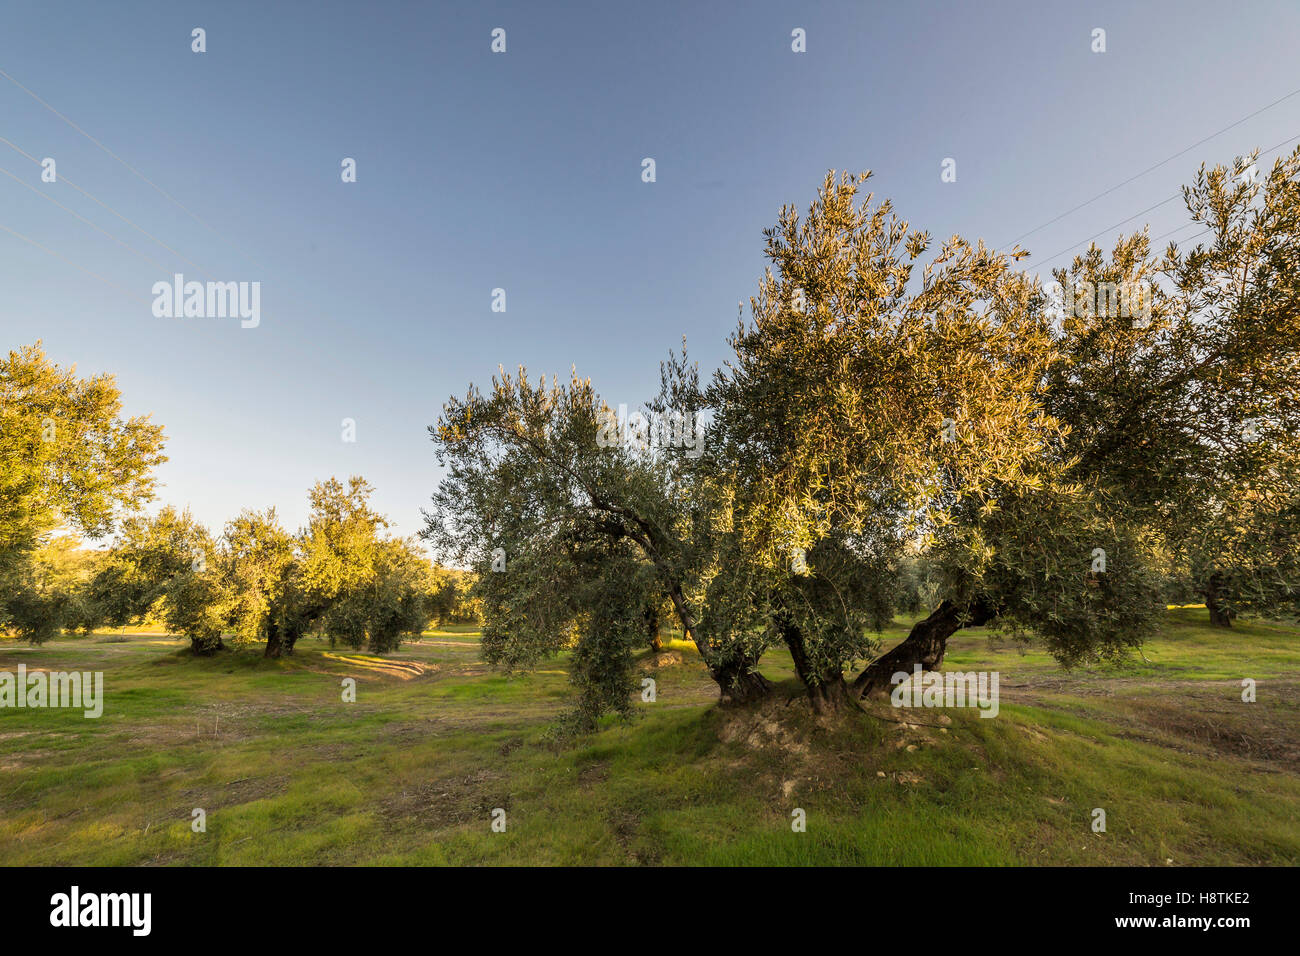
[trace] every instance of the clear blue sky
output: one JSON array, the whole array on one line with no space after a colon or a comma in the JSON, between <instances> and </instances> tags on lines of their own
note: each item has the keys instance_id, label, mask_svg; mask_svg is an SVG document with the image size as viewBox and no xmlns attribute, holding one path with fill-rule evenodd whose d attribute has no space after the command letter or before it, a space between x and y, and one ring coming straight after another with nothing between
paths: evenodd
<instances>
[{"instance_id":1,"label":"clear blue sky","mask_svg":"<svg viewBox=\"0 0 1300 956\"><path fill-rule=\"evenodd\" d=\"M499 364L565 374L575 362L611 403L639 404L657 385L657 360L684 335L704 369L721 363L740 299L749 300L763 268L761 231L788 201L806 207L827 168L875 169L874 189L916 225L941 238L956 232L1000 245L1299 87L1300 5L1293 2L1046 3L690 2L503 3L10 2L0 7L0 66L212 226L205 228L9 82L0 77L0 135L37 157L54 156L60 173L204 268L201 278L262 282L262 326L243 330L235 319L155 319L150 308L152 283L195 270L65 184L41 184L39 166L0 143L0 166L166 266L146 262L6 176L0 175L0 222L127 289L131 297L0 230L0 315L6 348L41 338L53 361L117 375L129 414L152 412L169 437L159 502L187 506L215 531L242 506L277 506L290 527L305 519L307 488L317 479L361 473L377 487L375 502L401 533L413 533L440 474L426 432L447 396L488 380ZM1029 237L1031 265L1176 192L1200 164L1300 135L1300 94ZM1180 202L1150 214L1154 235L1185 221ZM358 160L358 183L340 182L342 158ZM957 159L957 183L939 181L944 157ZM490 52L490 31L507 30L507 53ZM192 28L207 30L207 53L191 53ZM657 183L641 182L642 157L656 159ZM341 419L356 419L357 443L341 442ZM490 311L494 287L507 290L507 313ZM791 52L793 28L807 30L807 53ZM1107 53L1091 52L1093 28L1106 29Z\"/></svg>"}]
</instances>

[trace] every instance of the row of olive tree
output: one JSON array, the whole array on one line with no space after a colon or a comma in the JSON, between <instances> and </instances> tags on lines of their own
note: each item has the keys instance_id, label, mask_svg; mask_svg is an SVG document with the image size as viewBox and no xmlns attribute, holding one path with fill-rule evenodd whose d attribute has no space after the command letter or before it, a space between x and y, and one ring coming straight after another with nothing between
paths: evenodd
<instances>
[{"instance_id":1,"label":"row of olive tree","mask_svg":"<svg viewBox=\"0 0 1300 956\"><path fill-rule=\"evenodd\" d=\"M773 645L786 647L816 709L829 711L886 687L893 673L940 666L948 638L961 627L984 624L1038 637L1064 665L1122 658L1158 626L1162 577L1183 577L1223 623L1238 611L1296 612L1300 533L1296 443L1300 362L1298 150L1260 182L1223 167L1202 173L1187 193L1188 207L1214 238L1190 251L1152 256L1145 233L1119 241L1109 259L1094 247L1056 275L1065 303L1006 256L954 236L925 262L931 239L858 191L864 177L828 175L806 216L787 206L765 238L769 269L730 343L735 356L705 384L683 354L664 363L661 393L644 409L648 427L628 434L586 379L532 384L523 370L449 401L431 433L447 471L423 532L438 550L477 570L489 658L505 667L524 667L573 645L584 706L593 711L627 701L637 613L667 599L725 697L748 702L768 693L758 662ZM930 612L899 645L880 655L877 631L889 619L917 554L925 555ZM1081 308L1074 292L1110 283L1143 290L1137 310ZM698 416L711 419L703 447L651 440Z\"/></svg>"},{"instance_id":2,"label":"row of olive tree","mask_svg":"<svg viewBox=\"0 0 1300 956\"><path fill-rule=\"evenodd\" d=\"M465 576L431 564L410 540L384 535L385 521L366 506L370 488L358 477L345 484L331 478L311 491L312 512L307 527L293 535L281 526L274 510L241 513L216 537L188 514L167 506L151 517L127 516L109 550L85 550L70 536L56 536L38 547L9 602L9 626L24 638L38 643L63 630L90 631L150 622L189 639L194 653L208 655L227 646L263 641L268 658L291 654L300 636L315 632L347 646L382 652L396 649L405 635L418 636L432 620L451 621L471 616Z\"/></svg>"},{"instance_id":3,"label":"row of olive tree","mask_svg":"<svg viewBox=\"0 0 1300 956\"><path fill-rule=\"evenodd\" d=\"M10 626L22 636L37 643L62 630L90 631L149 622L190 639L193 652L207 655L227 646L263 641L268 658L292 652L300 636L315 632L348 646L381 652L396 649L404 635L418 635L432 620L451 621L471 616L465 576L430 563L411 541L384 535L385 521L366 506L370 488L358 477L345 486L335 479L318 484L311 492L312 512L307 527L294 535L282 528L274 510L240 513L217 538L188 514L167 506L151 517L128 516L109 550L85 550L71 536L56 536L35 550L24 584L11 596Z\"/></svg>"},{"instance_id":4,"label":"row of olive tree","mask_svg":"<svg viewBox=\"0 0 1300 956\"><path fill-rule=\"evenodd\" d=\"M49 362L38 344L11 352L0 364L0 578L0 627L38 643L64 630L90 631L102 626L122 627L148 618L189 639L195 653L208 654L231 642L265 641L269 658L291 652L303 633L318 632L347 645L381 651L395 649L404 635L418 634L432 620L471 620L477 613L467 575L431 564L411 541L386 534L387 522L367 505L371 487L360 478L320 482L310 491L311 514L306 528L292 534L280 525L274 510L243 512L216 537L186 513L167 507L151 518L138 513L152 495L152 470L162 459L162 430L145 419L122 419L118 389L109 375L85 380ZM106 538L120 523L120 532L107 551L84 550L76 538Z\"/></svg>"},{"instance_id":5,"label":"row of olive tree","mask_svg":"<svg viewBox=\"0 0 1300 956\"><path fill-rule=\"evenodd\" d=\"M208 654L222 648L228 639L239 645L263 640L268 658L292 653L299 637L315 631L348 646L380 652L396 649L404 635L418 636L434 615L439 594L448 584L409 540L384 535L385 520L368 507L369 485L355 476L346 485L335 479L319 483L310 491L311 511L307 526L295 535L282 528L274 510L242 512L215 538L188 514L166 507L151 519L130 518L89 586L92 606L102 608L102 623L119 627L157 614L168 631L188 637L195 653Z\"/></svg>"}]
</instances>

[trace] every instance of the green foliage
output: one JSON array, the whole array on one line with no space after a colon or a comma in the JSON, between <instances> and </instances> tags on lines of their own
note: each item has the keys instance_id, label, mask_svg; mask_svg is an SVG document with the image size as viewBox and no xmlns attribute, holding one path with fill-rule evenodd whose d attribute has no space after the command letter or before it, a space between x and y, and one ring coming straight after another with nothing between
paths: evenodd
<instances>
[{"instance_id":1,"label":"green foliage","mask_svg":"<svg viewBox=\"0 0 1300 956\"><path fill-rule=\"evenodd\" d=\"M152 469L162 461L162 429L143 418L122 419L119 392L111 375L80 379L74 371L50 363L38 342L0 356L0 628L11 622L33 640L62 627L60 601L50 597L48 567L32 567L33 556L57 529L62 528L96 539L112 532L118 514L138 508L153 492Z\"/></svg>"},{"instance_id":2,"label":"green foliage","mask_svg":"<svg viewBox=\"0 0 1300 956\"><path fill-rule=\"evenodd\" d=\"M235 646L265 640L269 657L292 651L295 641L310 629L319 628L333 641L381 652L397 649L403 636L419 634L428 623L439 574L409 541L383 536L384 520L368 508L369 485L355 477L346 486L334 479L318 484L311 493L313 509L308 527L294 536L280 525L274 509L243 512L229 523L217 540L188 515L166 507L154 517L128 519L114 547L105 555L88 589L99 621L118 627L156 615L170 631L188 636L196 653L207 654L224 647L228 638Z\"/></svg>"},{"instance_id":3,"label":"green foliage","mask_svg":"<svg viewBox=\"0 0 1300 956\"><path fill-rule=\"evenodd\" d=\"M223 577L217 559L217 544L206 529L186 511L180 513L168 505L152 518L142 517L128 518L90 586L102 620L111 626L124 626L155 613L170 631L188 637L196 653L208 654L220 648L226 615L236 596Z\"/></svg>"},{"instance_id":4,"label":"green foliage","mask_svg":"<svg viewBox=\"0 0 1300 956\"><path fill-rule=\"evenodd\" d=\"M1076 491L1062 492L1003 497L995 510L974 515L959 523L962 534L940 536L931 555L950 578L948 594L988 603L998 613L991 625L1038 639L1061 665L1120 661L1152 635L1164 611L1157 574L1135 528L1123 520L1123 512L1106 499Z\"/></svg>"},{"instance_id":5,"label":"green foliage","mask_svg":"<svg viewBox=\"0 0 1300 956\"><path fill-rule=\"evenodd\" d=\"M43 643L66 629L88 632L97 624L97 614L89 586L94 574L100 555L81 548L74 537L63 535L49 539L28 556L13 573L8 605L9 625L21 638L35 644Z\"/></svg>"},{"instance_id":6,"label":"green foliage","mask_svg":"<svg viewBox=\"0 0 1300 956\"><path fill-rule=\"evenodd\" d=\"M238 643L267 638L271 630L282 626L287 592L297 568L296 541L280 526L274 508L262 513L246 511L227 524L217 562L230 596L225 608L225 623Z\"/></svg>"},{"instance_id":7,"label":"green foliage","mask_svg":"<svg viewBox=\"0 0 1300 956\"><path fill-rule=\"evenodd\" d=\"M472 594L483 602L483 651L489 662L507 669L527 668L573 645L579 658L592 664L576 675L584 722L626 695L626 641L648 639L647 615L669 598L687 638L695 640L711 669L731 664L726 651L709 637L710 623L699 618L705 564L713 558L700 543L708 538L701 517L707 497L698 493L684 450L610 439L613 412L576 373L568 383L531 383L522 368L517 377L501 373L488 395L472 388L466 398L448 401L438 425L429 429L448 472L436 493L423 535L446 561L471 568L476 578ZM610 605L615 593L627 598Z\"/></svg>"},{"instance_id":8,"label":"green foliage","mask_svg":"<svg viewBox=\"0 0 1300 956\"><path fill-rule=\"evenodd\" d=\"M897 217L888 201L874 205L870 194L858 201L859 187L869 178L827 175L806 217L785 206L776 226L765 231L769 267L751 304L753 322L741 324L731 340L736 357L714 377L707 400L716 409L716 468L731 488L732 515L744 549L772 573L753 578L763 600L772 607L786 644L797 643L796 660L806 683L834 682L848 665L875 650L862 632L889 620L900 560L915 543L946 539L949 559L971 552L975 521L1015 495L1042 494L1052 485L1062 428L1041 408L1040 383L1055 354L1031 284L1003 256L954 236L926 263L931 238ZM970 579L960 560L946 571L950 579ZM800 558L810 569L803 574L792 567Z\"/></svg>"},{"instance_id":9,"label":"green foliage","mask_svg":"<svg viewBox=\"0 0 1300 956\"><path fill-rule=\"evenodd\" d=\"M431 617L439 624L457 624L478 623L481 618L481 601L473 596L474 575L469 572L432 564L429 570L428 593L428 607Z\"/></svg>"},{"instance_id":10,"label":"green foliage","mask_svg":"<svg viewBox=\"0 0 1300 956\"><path fill-rule=\"evenodd\" d=\"M357 649L367 644L370 651L378 653L396 650L404 636L418 637L430 621L428 602L428 563L408 540L391 538L378 541L370 555L370 564L365 578L338 592L331 606L321 619L328 636Z\"/></svg>"},{"instance_id":11,"label":"green foliage","mask_svg":"<svg viewBox=\"0 0 1300 956\"><path fill-rule=\"evenodd\" d=\"M356 475L346 485L334 478L317 484L310 493L312 510L308 526L299 537L300 562L291 584L287 610L290 631L317 624L332 641L356 648L367 646L376 653L396 649L404 635L418 636L431 619L430 598L434 584L428 564L411 542L383 535L388 522L368 506L372 487Z\"/></svg>"},{"instance_id":12,"label":"green foliage","mask_svg":"<svg viewBox=\"0 0 1300 956\"><path fill-rule=\"evenodd\" d=\"M1280 436L1247 467L1242 458L1207 450L1206 428L1222 436L1261 413L1260 384L1274 390L1269 403L1291 409L1294 303L1293 244L1240 239L1268 269L1269 292L1242 290L1250 308L1275 307L1288 315L1265 334L1235 318L1219 333L1199 312L1208 259L1152 261L1143 236L1120 242L1108 263L1095 248L1058 276L1061 280L1144 288L1142 323L1105 311L1053 316L1049 295L1007 257L955 236L927 259L931 239L858 190L866 178L828 175L805 217L788 206L765 236L769 268L731 342L736 356L704 388L683 354L664 362L661 394L645 406L653 428L670 413L713 416L704 454L696 459L657 447L599 440L611 412L585 379L533 386L524 374L495 378L491 393L450 400L432 434L449 471L435 498L425 537L477 573L488 660L508 668L527 667L568 647L582 648L584 625L603 616L609 640L575 656L586 699L615 711L624 689L616 666L632 606L610 602L598 560L618 564L598 543L617 543L651 570L647 594L665 596L726 694L769 648L784 642L810 692L842 684L844 673L879 649L873 636L899 606L956 608L949 622L980 620L1040 639L1062 665L1121 660L1154 631L1164 587L1157 570L1188 561L1187 519L1211 482L1249 475L1252 483L1231 507L1199 511L1254 531L1284 528L1294 509L1295 474ZM1256 579L1276 573L1289 537L1272 538ZM1288 213L1264 216L1277 237L1294 227ZM1268 187L1285 198L1291 179L1275 170ZM1225 223L1232 204L1213 196L1206 202Z\"/></svg>"},{"instance_id":13,"label":"green foliage","mask_svg":"<svg viewBox=\"0 0 1300 956\"><path fill-rule=\"evenodd\" d=\"M1153 256L1145 233L1119 240L1108 259L1094 246L1056 276L1071 290L1086 282L1148 286L1152 309L1144 319L1108 313L1063 316L1046 402L1052 413L1071 427L1064 452L1073 459L1070 474L1106 489L1107 501L1155 539L1150 544L1177 581L1204 598L1223 623L1239 612L1296 613L1300 592L1300 295L1300 149L1275 163L1262 180L1250 175L1256 155L1200 172L1183 194L1193 221L1209 230L1209 240L1183 252L1172 242L1162 256Z\"/></svg>"},{"instance_id":14,"label":"green foliage","mask_svg":"<svg viewBox=\"0 0 1300 956\"><path fill-rule=\"evenodd\" d=\"M577 622L577 640L571 656L570 677L578 692L576 707L567 717L569 729L583 733L594 731L601 716L609 711L624 719L630 718L633 709L632 696L638 686L633 653L646 645L646 608L653 600L653 572L630 547L611 544L597 572L582 583L583 590L574 603L586 610Z\"/></svg>"},{"instance_id":15,"label":"green foliage","mask_svg":"<svg viewBox=\"0 0 1300 956\"><path fill-rule=\"evenodd\" d=\"M805 217L785 206L777 225L765 231L769 267L751 304L753 323L740 325L730 341L736 356L715 378L707 397L717 412L718 455L734 473L746 542L770 563L787 563L791 549L806 549L835 531L894 547L903 535L926 530L963 501L983 496L989 483L1034 487L1043 453L1060 430L1035 402L1039 377L1052 357L1050 340L1033 308L1032 289L1003 256L954 236L914 275L931 239L894 215L889 201L873 206L870 193L857 202L858 190L870 173L857 177L828 175Z\"/></svg>"}]
</instances>

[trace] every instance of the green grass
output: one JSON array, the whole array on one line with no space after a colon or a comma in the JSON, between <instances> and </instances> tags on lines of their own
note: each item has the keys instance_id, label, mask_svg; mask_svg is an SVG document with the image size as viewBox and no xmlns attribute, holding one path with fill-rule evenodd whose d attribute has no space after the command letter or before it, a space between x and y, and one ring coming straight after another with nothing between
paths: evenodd
<instances>
[{"instance_id":1,"label":"green grass","mask_svg":"<svg viewBox=\"0 0 1300 956\"><path fill-rule=\"evenodd\" d=\"M0 639L0 669L103 670L107 700L100 720L84 720L80 711L0 709L0 864L144 865L339 864L974 864L1296 864L1300 856L1300 632L1250 621L1225 632L1209 629L1204 609L1177 609L1134 666L1062 672L1042 651L975 630L953 639L945 668L1001 673L1001 714L985 720L975 710L899 711L882 704L833 726L816 723L798 698L788 657L774 652L763 664L780 692L756 714L722 707L690 644L673 642L680 665L644 668L657 680L657 702L641 704L631 725L608 720L598 733L571 743L550 734L570 695L563 657L528 675L505 677L482 665L472 627L442 628L388 656L356 654L306 640L291 659L267 662L253 649L195 660L181 641L140 633L62 639L38 648ZM1243 677L1258 681L1256 703L1241 702ZM343 703L341 680L357 679L357 703ZM1091 832L1092 810L1106 810L1107 833ZM191 832L193 809L206 810L207 832ZM494 807L507 811L505 833L490 830ZM791 832L791 811L806 811L807 832ZM906 633L901 621L884 636L887 644Z\"/></svg>"}]
</instances>

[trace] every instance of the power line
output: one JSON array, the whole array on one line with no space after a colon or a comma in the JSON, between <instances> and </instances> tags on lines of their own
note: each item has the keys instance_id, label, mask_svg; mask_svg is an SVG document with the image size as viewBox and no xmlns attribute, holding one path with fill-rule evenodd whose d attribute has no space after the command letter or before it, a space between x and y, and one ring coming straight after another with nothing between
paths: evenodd
<instances>
[{"instance_id":1,"label":"power line","mask_svg":"<svg viewBox=\"0 0 1300 956\"><path fill-rule=\"evenodd\" d=\"M1198 141L1108 189L1024 233L1005 245L1013 246L1021 240L1104 197L1165 164L1184 155L1199 146L1274 107L1300 93L1298 88L1267 105Z\"/></svg>"},{"instance_id":2,"label":"power line","mask_svg":"<svg viewBox=\"0 0 1300 956\"><path fill-rule=\"evenodd\" d=\"M1 229L38 249L56 257L84 273L116 289L131 298L148 303L149 299L128 290L109 279L82 266L58 252L0 223Z\"/></svg>"},{"instance_id":3,"label":"power line","mask_svg":"<svg viewBox=\"0 0 1300 956\"><path fill-rule=\"evenodd\" d=\"M162 263L135 248L128 243L103 229L99 226L65 205L59 202L39 189L27 183L10 171L0 166L0 174L4 174L39 196L68 212L79 220L96 230L111 240L122 245L130 251L154 265L165 272L168 268Z\"/></svg>"},{"instance_id":4,"label":"power line","mask_svg":"<svg viewBox=\"0 0 1300 956\"><path fill-rule=\"evenodd\" d=\"M0 75L17 87L100 149L187 214L194 220L208 229L251 261L257 264L255 260L236 244L222 236L216 229L118 155L5 71L0 68Z\"/></svg>"},{"instance_id":5,"label":"power line","mask_svg":"<svg viewBox=\"0 0 1300 956\"><path fill-rule=\"evenodd\" d=\"M1040 261L1048 263L1086 243L1090 243L1099 237L1159 207L1177 199L1182 198L1183 194L1179 192L1117 223L1065 248L1058 252ZM1299 133L1259 153L1260 157L1266 156L1276 151L1300 138ZM1185 225L1153 239L1153 243L1159 239L1174 232L1180 231ZM1210 230L1206 230L1192 238L1196 238Z\"/></svg>"},{"instance_id":6,"label":"power line","mask_svg":"<svg viewBox=\"0 0 1300 956\"><path fill-rule=\"evenodd\" d=\"M153 300L139 295L128 290L122 286L91 270L84 267L60 253L25 235L11 228L0 223L0 229L41 250L60 259L66 263L121 292L131 298L144 302L152 304ZM3 172L12 177L14 175L0 168L0 172ZM98 229L93 223L87 223ZM146 258L150 258L141 253L138 253ZM78 215L78 218L83 218L74 212L73 215ZM114 239L109 233L104 233ZM155 263L165 269L160 263ZM56 205L63 205L56 202ZM137 252L138 250L131 249Z\"/></svg>"},{"instance_id":7,"label":"power line","mask_svg":"<svg viewBox=\"0 0 1300 956\"><path fill-rule=\"evenodd\" d=\"M201 274L207 275L212 274L209 270L181 253L142 227L67 178L60 174L57 181L69 186L99 205L155 243L185 262L200 270ZM26 158L41 166L41 160L28 153L4 137L0 136L0 142L6 145Z\"/></svg>"},{"instance_id":8,"label":"power line","mask_svg":"<svg viewBox=\"0 0 1300 956\"><path fill-rule=\"evenodd\" d=\"M1181 197L1181 194L1175 194L1113 225L1104 229L1081 241L1077 242L1058 253L1043 261L1050 261L1082 244L1087 243L1149 212Z\"/></svg>"},{"instance_id":9,"label":"power line","mask_svg":"<svg viewBox=\"0 0 1300 956\"><path fill-rule=\"evenodd\" d=\"M1199 223L1193 221L1184 224L1168 231L1152 239L1151 242L1153 244L1175 233L1194 226L1199 225ZM1212 230L1207 228L1183 241L1190 241Z\"/></svg>"}]
</instances>

